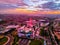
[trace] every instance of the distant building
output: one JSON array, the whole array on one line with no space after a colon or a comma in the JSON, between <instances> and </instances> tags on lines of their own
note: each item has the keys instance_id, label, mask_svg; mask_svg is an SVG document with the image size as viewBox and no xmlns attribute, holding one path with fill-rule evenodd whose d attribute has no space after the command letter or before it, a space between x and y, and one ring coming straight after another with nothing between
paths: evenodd
<instances>
[{"instance_id":1,"label":"distant building","mask_svg":"<svg viewBox=\"0 0 60 45\"><path fill-rule=\"evenodd\" d=\"M49 25L49 21L41 19L42 20L39 20L40 27L41 26L48 26Z\"/></svg>"},{"instance_id":2,"label":"distant building","mask_svg":"<svg viewBox=\"0 0 60 45\"><path fill-rule=\"evenodd\" d=\"M60 23L60 17L59 19L55 19L53 24L54 28L59 28L60 26L59 27Z\"/></svg>"},{"instance_id":3,"label":"distant building","mask_svg":"<svg viewBox=\"0 0 60 45\"><path fill-rule=\"evenodd\" d=\"M10 25L6 27L0 27L0 33L4 33L10 31L10 30L16 28L20 26L18 25ZM13 31L14 30L12 30L12 31Z\"/></svg>"},{"instance_id":4,"label":"distant building","mask_svg":"<svg viewBox=\"0 0 60 45\"><path fill-rule=\"evenodd\" d=\"M56 19L55 18L53 25L54 29L54 33L58 39L59 41L60 39L60 18Z\"/></svg>"}]
</instances>

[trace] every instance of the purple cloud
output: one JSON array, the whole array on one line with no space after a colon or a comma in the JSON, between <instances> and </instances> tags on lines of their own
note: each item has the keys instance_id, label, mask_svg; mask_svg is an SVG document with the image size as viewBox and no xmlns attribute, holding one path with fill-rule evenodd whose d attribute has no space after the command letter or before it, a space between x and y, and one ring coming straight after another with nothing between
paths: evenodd
<instances>
[{"instance_id":1,"label":"purple cloud","mask_svg":"<svg viewBox=\"0 0 60 45\"><path fill-rule=\"evenodd\" d=\"M0 9L2 9L6 8L4 9L9 8L18 8L18 7L26 5L23 1L24 0L0 0Z\"/></svg>"}]
</instances>

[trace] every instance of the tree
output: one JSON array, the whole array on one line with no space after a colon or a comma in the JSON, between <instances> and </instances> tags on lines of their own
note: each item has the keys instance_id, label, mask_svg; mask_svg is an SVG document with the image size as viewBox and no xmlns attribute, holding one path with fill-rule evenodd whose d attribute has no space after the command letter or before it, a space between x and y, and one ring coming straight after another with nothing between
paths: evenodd
<instances>
[{"instance_id":1,"label":"tree","mask_svg":"<svg viewBox=\"0 0 60 45\"><path fill-rule=\"evenodd\" d=\"M41 30L40 33L41 36L44 36L44 28L39 29Z\"/></svg>"},{"instance_id":2,"label":"tree","mask_svg":"<svg viewBox=\"0 0 60 45\"><path fill-rule=\"evenodd\" d=\"M43 27L40 32L40 35L43 36L48 36L48 33L45 29L44 31L44 27Z\"/></svg>"}]
</instances>

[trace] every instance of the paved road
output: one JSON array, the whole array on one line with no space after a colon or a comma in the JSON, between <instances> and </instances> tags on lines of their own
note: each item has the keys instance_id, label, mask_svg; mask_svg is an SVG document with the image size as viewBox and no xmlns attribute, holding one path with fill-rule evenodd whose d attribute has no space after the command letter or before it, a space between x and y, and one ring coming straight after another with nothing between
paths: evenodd
<instances>
[{"instance_id":1,"label":"paved road","mask_svg":"<svg viewBox=\"0 0 60 45\"><path fill-rule=\"evenodd\" d=\"M9 34L6 36L10 39L8 39L9 41L4 45L12 45L13 39L13 37Z\"/></svg>"},{"instance_id":2,"label":"paved road","mask_svg":"<svg viewBox=\"0 0 60 45\"><path fill-rule=\"evenodd\" d=\"M54 35L51 30L49 30L52 37L53 41L55 44L56 45L58 45L55 39Z\"/></svg>"},{"instance_id":3,"label":"paved road","mask_svg":"<svg viewBox=\"0 0 60 45\"><path fill-rule=\"evenodd\" d=\"M48 38L46 43L48 44L46 45L52 45L50 38Z\"/></svg>"},{"instance_id":4,"label":"paved road","mask_svg":"<svg viewBox=\"0 0 60 45\"><path fill-rule=\"evenodd\" d=\"M28 39L23 39L19 40L19 45L28 45L29 41Z\"/></svg>"},{"instance_id":5,"label":"paved road","mask_svg":"<svg viewBox=\"0 0 60 45\"><path fill-rule=\"evenodd\" d=\"M44 40L48 40L47 39L41 36L38 36L38 38L40 38Z\"/></svg>"}]
</instances>

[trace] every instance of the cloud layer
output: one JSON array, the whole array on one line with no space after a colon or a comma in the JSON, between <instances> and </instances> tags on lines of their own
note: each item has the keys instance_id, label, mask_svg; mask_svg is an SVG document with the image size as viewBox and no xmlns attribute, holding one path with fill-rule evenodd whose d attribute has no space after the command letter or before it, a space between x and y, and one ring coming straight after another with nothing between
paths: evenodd
<instances>
[{"instance_id":1,"label":"cloud layer","mask_svg":"<svg viewBox=\"0 0 60 45\"><path fill-rule=\"evenodd\" d=\"M59 1L55 0L0 0L0 9L4 9L17 8L26 8L27 5L28 9L30 7L38 8L40 10L41 9L45 10L43 9L56 10L60 10L60 1L58 0Z\"/></svg>"}]
</instances>

